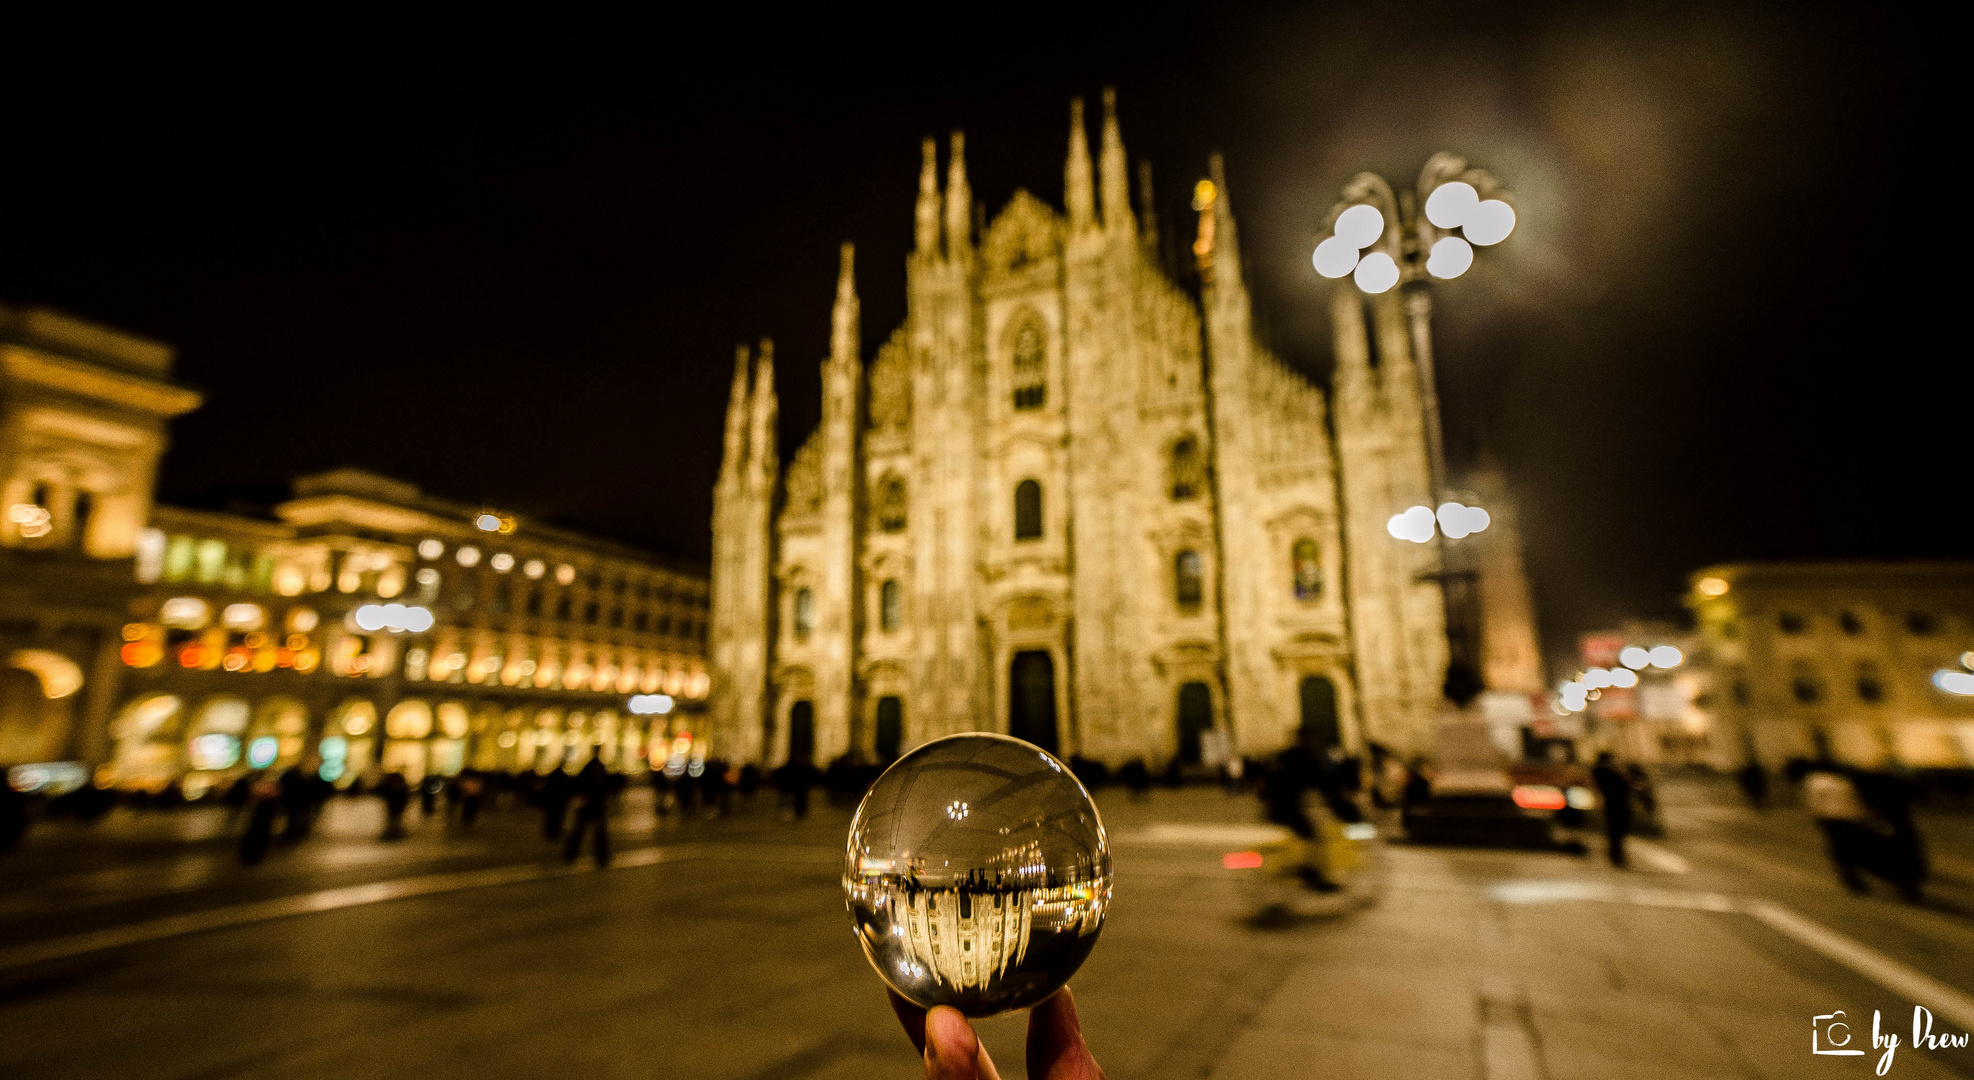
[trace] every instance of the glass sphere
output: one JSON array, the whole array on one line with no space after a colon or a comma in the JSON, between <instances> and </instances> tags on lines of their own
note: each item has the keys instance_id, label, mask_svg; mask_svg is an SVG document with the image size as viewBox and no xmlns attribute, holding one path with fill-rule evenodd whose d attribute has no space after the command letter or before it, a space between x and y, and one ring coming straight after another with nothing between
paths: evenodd
<instances>
[{"instance_id":1,"label":"glass sphere","mask_svg":"<svg viewBox=\"0 0 1974 1080\"><path fill-rule=\"evenodd\" d=\"M930 741L900 758L874 784L855 813L848 841L843 882L852 926L872 966L893 989L922 1008L948 1004L975 1018L1036 1005L1065 984L1086 958L1100 933L1111 896L1112 858L1103 826L1089 794L1066 766L1031 743L996 734L968 733Z\"/></svg>"}]
</instances>

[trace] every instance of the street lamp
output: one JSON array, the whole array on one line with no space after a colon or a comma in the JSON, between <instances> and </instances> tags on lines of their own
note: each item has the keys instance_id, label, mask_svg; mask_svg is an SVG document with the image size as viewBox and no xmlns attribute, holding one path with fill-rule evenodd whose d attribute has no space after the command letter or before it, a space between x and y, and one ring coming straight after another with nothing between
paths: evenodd
<instances>
[{"instance_id":1,"label":"street lamp","mask_svg":"<svg viewBox=\"0 0 1974 1080\"><path fill-rule=\"evenodd\" d=\"M1430 280L1458 278L1473 266L1476 247L1490 247L1506 239L1515 228L1516 212L1495 176L1443 151L1428 160L1413 191L1397 192L1377 173L1362 172L1347 185L1329 218L1328 235L1317 244L1311 259L1318 274L1334 280L1349 276L1360 291L1375 296L1400 288L1415 363L1428 456L1428 487L1439 507L1415 506L1391 517L1387 528L1394 538L1425 544L1440 536L1454 541L1487 528L1487 511L1452 500L1448 487L1430 329ZM1443 546L1437 578L1443 583L1449 649L1453 659L1474 664L1477 632L1471 587L1449 588L1456 578L1465 583L1475 572L1449 568Z\"/></svg>"}]
</instances>

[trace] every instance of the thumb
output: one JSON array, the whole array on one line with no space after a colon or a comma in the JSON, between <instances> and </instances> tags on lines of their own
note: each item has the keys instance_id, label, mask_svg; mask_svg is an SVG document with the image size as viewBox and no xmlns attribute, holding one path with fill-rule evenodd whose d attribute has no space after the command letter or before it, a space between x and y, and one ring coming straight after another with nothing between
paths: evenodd
<instances>
[{"instance_id":1,"label":"thumb","mask_svg":"<svg viewBox=\"0 0 1974 1080\"><path fill-rule=\"evenodd\" d=\"M1070 990L1065 987L1031 1009L1026 1064L1030 1080L1103 1080L1104 1074L1089 1051L1080 1031L1080 1022Z\"/></svg>"},{"instance_id":2,"label":"thumb","mask_svg":"<svg viewBox=\"0 0 1974 1080\"><path fill-rule=\"evenodd\" d=\"M999 1080L999 1076L973 1028L959 1011L948 1006L939 1006L927 1012L925 1023L925 1080Z\"/></svg>"}]
</instances>

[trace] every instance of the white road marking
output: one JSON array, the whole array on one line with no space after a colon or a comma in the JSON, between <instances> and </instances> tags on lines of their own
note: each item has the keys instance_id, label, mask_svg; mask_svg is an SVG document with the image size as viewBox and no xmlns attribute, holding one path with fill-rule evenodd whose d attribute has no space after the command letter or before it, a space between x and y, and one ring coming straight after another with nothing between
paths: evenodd
<instances>
[{"instance_id":1,"label":"white road marking","mask_svg":"<svg viewBox=\"0 0 1974 1080\"><path fill-rule=\"evenodd\" d=\"M269 920L454 891L520 883L588 872L585 866L554 863L534 863L441 873L336 888L176 915L0 949L0 970L207 931L231 928ZM646 866L668 860L674 853L666 848L646 848L623 853L612 862L612 869Z\"/></svg>"},{"instance_id":2,"label":"white road marking","mask_svg":"<svg viewBox=\"0 0 1974 1080\"><path fill-rule=\"evenodd\" d=\"M1628 853L1636 855L1638 860L1653 870L1664 873L1681 874L1690 873L1692 868L1688 861L1676 853L1653 842L1633 838L1627 842Z\"/></svg>"},{"instance_id":3,"label":"white road marking","mask_svg":"<svg viewBox=\"0 0 1974 1080\"><path fill-rule=\"evenodd\" d=\"M1974 1030L1974 998L1855 940L1783 906L1764 899L1712 893L1639 887L1589 880L1522 880L1496 883L1481 890L1489 898L1506 903L1526 904L1577 901L1595 901L1745 914L1910 1001L1921 1004L1965 1030Z\"/></svg>"},{"instance_id":4,"label":"white road marking","mask_svg":"<svg viewBox=\"0 0 1974 1080\"><path fill-rule=\"evenodd\" d=\"M1861 943L1777 904L1759 899L1749 899L1743 909L1758 920L1912 1002L1927 1005L1937 1016L1951 1021L1963 1030L1974 1030L1974 999Z\"/></svg>"},{"instance_id":5,"label":"white road marking","mask_svg":"<svg viewBox=\"0 0 1974 1080\"><path fill-rule=\"evenodd\" d=\"M1290 837L1290 830L1279 826L1251 824L1218 824L1156 823L1144 829L1116 834L1112 839L1117 843L1187 846L1254 847L1282 841Z\"/></svg>"}]
</instances>

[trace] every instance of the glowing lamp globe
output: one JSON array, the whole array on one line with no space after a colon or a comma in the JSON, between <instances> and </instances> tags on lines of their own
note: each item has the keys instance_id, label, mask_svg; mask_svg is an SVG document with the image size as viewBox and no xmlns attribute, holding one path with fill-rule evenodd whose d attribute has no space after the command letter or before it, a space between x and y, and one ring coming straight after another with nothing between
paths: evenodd
<instances>
[{"instance_id":1,"label":"glowing lamp globe","mask_svg":"<svg viewBox=\"0 0 1974 1080\"><path fill-rule=\"evenodd\" d=\"M1333 230L1335 235L1360 250L1373 244L1383 235L1385 223L1381 212L1375 207L1365 204L1358 204L1347 208L1338 215Z\"/></svg>"},{"instance_id":2,"label":"glowing lamp globe","mask_svg":"<svg viewBox=\"0 0 1974 1080\"><path fill-rule=\"evenodd\" d=\"M1471 245L1459 237L1450 236L1439 239L1434 245L1428 258L1426 267L1429 273L1440 279L1452 279L1461 276L1472 266L1474 255Z\"/></svg>"},{"instance_id":3,"label":"glowing lamp globe","mask_svg":"<svg viewBox=\"0 0 1974 1080\"><path fill-rule=\"evenodd\" d=\"M1112 889L1112 858L1103 826L1089 794L1064 764L1037 746L1005 736L973 732L927 742L898 760L871 786L852 820L842 881L852 926L870 963L891 988L920 1007L948 1005L976 1018L1034 1006L1065 985L1094 947L1106 915Z\"/></svg>"},{"instance_id":4,"label":"glowing lamp globe","mask_svg":"<svg viewBox=\"0 0 1974 1080\"><path fill-rule=\"evenodd\" d=\"M1350 274L1359 262L1359 249L1339 236L1333 236L1321 242L1316 248L1312 257L1313 266L1321 276L1328 278L1340 278Z\"/></svg>"},{"instance_id":5,"label":"glowing lamp globe","mask_svg":"<svg viewBox=\"0 0 1974 1080\"><path fill-rule=\"evenodd\" d=\"M1453 181L1436 187L1428 196L1424 208L1427 219L1436 227L1447 230L1458 228L1465 224L1480 200L1475 187L1463 181Z\"/></svg>"},{"instance_id":6,"label":"glowing lamp globe","mask_svg":"<svg viewBox=\"0 0 1974 1080\"><path fill-rule=\"evenodd\" d=\"M1364 293L1376 295L1389 290L1399 282L1400 272L1394 260L1384 252L1373 252L1358 263L1354 272L1354 281Z\"/></svg>"},{"instance_id":7,"label":"glowing lamp globe","mask_svg":"<svg viewBox=\"0 0 1974 1080\"><path fill-rule=\"evenodd\" d=\"M1479 202L1468 216L1463 226L1463 232L1467 240L1475 245L1488 246L1504 241L1516 225L1516 214L1509 204L1496 198Z\"/></svg>"}]
</instances>

